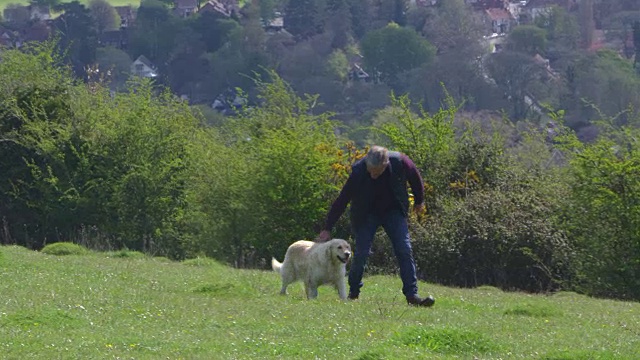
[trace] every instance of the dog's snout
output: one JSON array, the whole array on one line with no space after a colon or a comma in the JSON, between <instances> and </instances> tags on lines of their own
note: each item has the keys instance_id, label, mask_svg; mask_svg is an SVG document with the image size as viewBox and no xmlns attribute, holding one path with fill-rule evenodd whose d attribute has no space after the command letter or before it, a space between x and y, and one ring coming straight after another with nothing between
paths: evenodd
<instances>
[{"instance_id":1,"label":"dog's snout","mask_svg":"<svg viewBox=\"0 0 640 360\"><path fill-rule=\"evenodd\" d=\"M347 259L351 256L351 252L349 251L345 251L345 255Z\"/></svg>"}]
</instances>

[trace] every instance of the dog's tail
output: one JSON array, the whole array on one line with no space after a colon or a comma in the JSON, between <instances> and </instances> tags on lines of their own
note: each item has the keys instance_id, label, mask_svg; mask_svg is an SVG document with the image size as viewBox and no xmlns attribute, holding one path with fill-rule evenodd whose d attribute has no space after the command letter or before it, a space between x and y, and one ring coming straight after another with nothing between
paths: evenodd
<instances>
[{"instance_id":1,"label":"dog's tail","mask_svg":"<svg viewBox=\"0 0 640 360\"><path fill-rule=\"evenodd\" d=\"M273 271L280 273L280 271L282 267L282 263L278 262L275 258L272 258L271 263Z\"/></svg>"}]
</instances>

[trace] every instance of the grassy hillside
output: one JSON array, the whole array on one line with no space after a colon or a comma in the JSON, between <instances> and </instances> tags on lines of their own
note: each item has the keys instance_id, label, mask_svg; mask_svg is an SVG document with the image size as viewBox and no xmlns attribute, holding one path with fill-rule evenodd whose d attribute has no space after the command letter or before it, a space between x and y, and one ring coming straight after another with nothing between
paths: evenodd
<instances>
[{"instance_id":1,"label":"grassy hillside","mask_svg":"<svg viewBox=\"0 0 640 360\"><path fill-rule=\"evenodd\" d=\"M0 357L4 359L286 359L402 359L407 358L454 359L640 359L640 303L593 299L568 292L547 296L503 292L494 288L460 289L420 283L422 293L431 292L438 301L431 309L408 307L399 292L401 286L398 277L375 276L367 278L360 301L340 302L332 288L323 287L316 301L305 301L301 284L291 286L289 296L279 296L279 276L271 271L237 270L206 260L191 260L182 263L122 253L60 256L47 255L17 247L0 247Z\"/></svg>"}]
</instances>

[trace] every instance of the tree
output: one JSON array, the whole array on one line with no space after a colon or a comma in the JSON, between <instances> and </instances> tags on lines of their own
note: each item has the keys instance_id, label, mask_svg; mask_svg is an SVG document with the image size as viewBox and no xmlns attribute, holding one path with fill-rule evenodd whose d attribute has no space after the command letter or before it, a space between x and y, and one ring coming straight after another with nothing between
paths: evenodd
<instances>
[{"instance_id":1,"label":"tree","mask_svg":"<svg viewBox=\"0 0 640 360\"><path fill-rule=\"evenodd\" d=\"M85 66L95 63L96 50L98 46L98 40L96 26L89 10L82 4L76 1L60 5L63 14L54 20L54 27L57 33L60 37L59 47L61 53L66 53L67 58L73 67L75 74L84 79L85 73Z\"/></svg>"},{"instance_id":2,"label":"tree","mask_svg":"<svg viewBox=\"0 0 640 360\"><path fill-rule=\"evenodd\" d=\"M496 54L493 54L487 64L490 77L495 81L500 91L502 91L512 104L512 110L509 117L514 120L519 120L524 119L531 114L530 110L534 107L533 101L542 101L537 96L544 94L543 91L535 92L539 87L543 72L543 68L533 60L532 56L518 52L508 51L504 51Z\"/></svg>"},{"instance_id":3,"label":"tree","mask_svg":"<svg viewBox=\"0 0 640 360\"><path fill-rule=\"evenodd\" d=\"M168 92L156 95L148 82L133 84L130 92L113 94L99 82L78 83L51 53L53 44L44 47L28 47L28 51L10 50L3 52L3 60L0 64L0 101L6 105L0 112L0 148L3 154L0 160L0 211L20 245L38 248L46 242L67 241L80 241L99 249L126 248L158 253L176 258L183 256L182 241L184 235L181 215L186 211L185 192L191 167L190 143L196 135L198 122L184 103Z\"/></svg>"},{"instance_id":4,"label":"tree","mask_svg":"<svg viewBox=\"0 0 640 360\"><path fill-rule=\"evenodd\" d=\"M375 16L374 11L373 0L349 0L349 6L351 18L352 28L356 39L361 39L371 30L375 29L374 24L373 25ZM389 22L385 22L383 26L387 24Z\"/></svg>"},{"instance_id":5,"label":"tree","mask_svg":"<svg viewBox=\"0 0 640 360\"><path fill-rule=\"evenodd\" d=\"M329 0L327 6L327 20L325 26L325 31L329 33L332 37L332 43L331 45L333 49L343 49L351 43L353 42L352 26L352 20L347 0Z\"/></svg>"},{"instance_id":6,"label":"tree","mask_svg":"<svg viewBox=\"0 0 640 360\"><path fill-rule=\"evenodd\" d=\"M584 49L588 49L592 45L595 28L594 11L594 5L593 0L585 0L580 3L579 8L579 21L581 32L581 44Z\"/></svg>"},{"instance_id":7,"label":"tree","mask_svg":"<svg viewBox=\"0 0 640 360\"><path fill-rule=\"evenodd\" d=\"M615 117L620 126L629 120L629 108L640 108L640 80L636 74L631 63L625 59L621 58L617 53L609 50L601 50L594 54L589 54L575 63L576 68L575 87L578 97L574 115L578 118L588 121L604 117Z\"/></svg>"},{"instance_id":8,"label":"tree","mask_svg":"<svg viewBox=\"0 0 640 360\"><path fill-rule=\"evenodd\" d=\"M545 30L533 25L523 25L515 28L508 34L508 44L510 49L528 54L532 56L539 54L543 55L545 54L547 42Z\"/></svg>"},{"instance_id":9,"label":"tree","mask_svg":"<svg viewBox=\"0 0 640 360\"><path fill-rule=\"evenodd\" d=\"M401 26L405 26L407 23L407 18L406 13L408 9L409 2L406 0L374 0L373 4L375 11L375 23L374 28L379 28L391 22L397 23Z\"/></svg>"},{"instance_id":10,"label":"tree","mask_svg":"<svg viewBox=\"0 0 640 360\"><path fill-rule=\"evenodd\" d=\"M381 29L373 31L367 34L363 40L361 45L365 66L371 75L378 77L383 81L395 81L401 73L412 69L431 61L435 55L435 49L432 45L413 30L409 28L404 28L392 23Z\"/></svg>"},{"instance_id":11,"label":"tree","mask_svg":"<svg viewBox=\"0 0 640 360\"><path fill-rule=\"evenodd\" d=\"M161 68L165 66L175 45L175 39L180 27L184 25L170 11L165 4L157 0L143 0L140 5L137 12L135 24L133 26L129 42L128 51L132 58L136 58L140 55L144 55Z\"/></svg>"},{"instance_id":12,"label":"tree","mask_svg":"<svg viewBox=\"0 0 640 360\"><path fill-rule=\"evenodd\" d=\"M633 27L633 41L635 50L634 65L637 69L640 68L639 63L640 65L640 21L635 21Z\"/></svg>"},{"instance_id":13,"label":"tree","mask_svg":"<svg viewBox=\"0 0 640 360\"><path fill-rule=\"evenodd\" d=\"M190 19L188 23L196 32L205 46L206 52L214 52L230 40L230 35L240 30L240 25L237 21L229 19L222 19L210 12L205 12Z\"/></svg>"},{"instance_id":14,"label":"tree","mask_svg":"<svg viewBox=\"0 0 640 360\"><path fill-rule=\"evenodd\" d=\"M234 263L240 266L255 265L264 266L274 253L284 253L292 238L312 238L317 231L316 227L338 189L331 164L341 161L341 156L337 148L333 125L325 114L317 116L311 114L312 105L318 100L314 97L301 99L273 72L269 72L270 82L256 80L261 105L226 122L222 130L225 142L235 155L234 164L203 167L206 173L224 172L225 176L218 176L224 185L209 180L205 184L207 189L198 194L203 206L211 209L209 223L219 224L219 229L210 236L215 236L219 245L208 251L218 251L219 256L227 256L231 251Z\"/></svg>"},{"instance_id":15,"label":"tree","mask_svg":"<svg viewBox=\"0 0 640 360\"><path fill-rule=\"evenodd\" d=\"M103 33L108 30L113 30L119 28L119 17L114 7L110 5L108 1L104 0L90 0L88 6L92 16L95 22L95 26L97 31L99 35Z\"/></svg>"},{"instance_id":16,"label":"tree","mask_svg":"<svg viewBox=\"0 0 640 360\"><path fill-rule=\"evenodd\" d=\"M96 54L96 62L98 65L101 72L109 72L108 79L112 88L121 90L125 88L126 81L129 78L132 61L128 54L122 50L111 47L98 47Z\"/></svg>"},{"instance_id":17,"label":"tree","mask_svg":"<svg viewBox=\"0 0 640 360\"><path fill-rule=\"evenodd\" d=\"M324 1L318 0L290 0L285 10L284 21L284 28L299 39L305 39L317 34L322 33L324 29L324 19L325 5Z\"/></svg>"},{"instance_id":18,"label":"tree","mask_svg":"<svg viewBox=\"0 0 640 360\"><path fill-rule=\"evenodd\" d=\"M327 72L330 77L339 81L342 82L346 81L348 77L349 67L349 63L347 58L345 54L342 50L335 50L329 57L327 60L326 65Z\"/></svg>"},{"instance_id":19,"label":"tree","mask_svg":"<svg viewBox=\"0 0 640 360\"><path fill-rule=\"evenodd\" d=\"M616 120L610 117L599 120L601 135L597 140L587 144L574 144L567 153L570 157L570 181L571 189L566 206L566 221L578 255L572 263L576 276L573 277L572 285L579 290L594 295L630 299L640 299L640 235L640 162L637 139L639 135L637 128L615 125Z\"/></svg>"},{"instance_id":20,"label":"tree","mask_svg":"<svg viewBox=\"0 0 640 360\"><path fill-rule=\"evenodd\" d=\"M437 8L423 14L423 20L414 20L418 24L423 23L423 27L415 30L426 36L424 37L437 47L439 53L459 50L470 52L478 51L479 45L478 41L484 34L484 25L482 21L474 11L462 0L439 1Z\"/></svg>"}]
</instances>

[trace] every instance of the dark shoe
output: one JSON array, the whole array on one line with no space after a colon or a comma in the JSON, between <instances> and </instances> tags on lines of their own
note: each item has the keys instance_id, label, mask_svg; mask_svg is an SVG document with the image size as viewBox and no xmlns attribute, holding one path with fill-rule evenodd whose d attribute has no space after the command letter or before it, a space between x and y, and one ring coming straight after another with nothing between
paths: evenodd
<instances>
[{"instance_id":1,"label":"dark shoe","mask_svg":"<svg viewBox=\"0 0 640 360\"><path fill-rule=\"evenodd\" d=\"M350 300L357 300L359 296L358 294L349 293L348 298Z\"/></svg>"},{"instance_id":2,"label":"dark shoe","mask_svg":"<svg viewBox=\"0 0 640 360\"><path fill-rule=\"evenodd\" d=\"M435 301L435 299L431 295L425 298L422 298L417 295L412 295L414 296L407 297L407 303L410 305L419 306L430 307L434 305Z\"/></svg>"}]
</instances>

